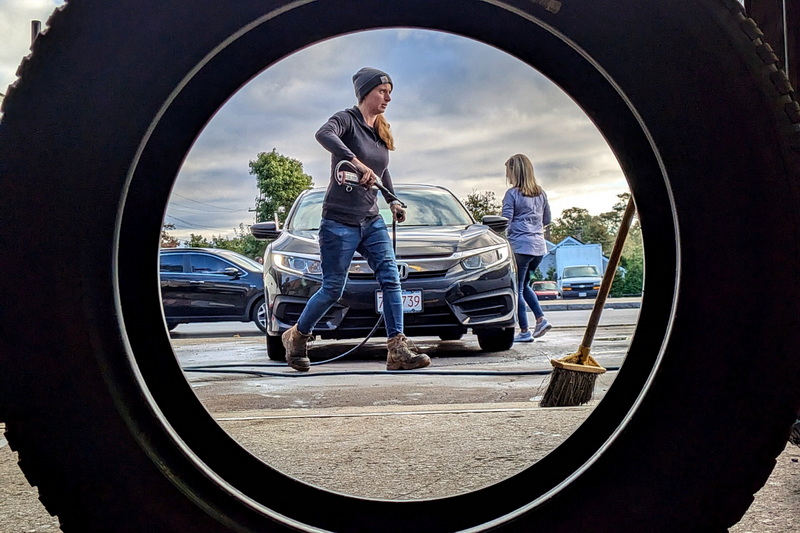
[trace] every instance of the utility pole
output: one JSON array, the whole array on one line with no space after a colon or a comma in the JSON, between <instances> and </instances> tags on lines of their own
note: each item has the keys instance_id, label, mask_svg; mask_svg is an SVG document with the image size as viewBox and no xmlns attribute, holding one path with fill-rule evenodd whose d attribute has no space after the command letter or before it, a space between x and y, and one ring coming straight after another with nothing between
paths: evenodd
<instances>
[{"instance_id":1,"label":"utility pole","mask_svg":"<svg viewBox=\"0 0 800 533\"><path fill-rule=\"evenodd\" d=\"M35 20L31 20L31 46L41 32L41 21Z\"/></svg>"}]
</instances>

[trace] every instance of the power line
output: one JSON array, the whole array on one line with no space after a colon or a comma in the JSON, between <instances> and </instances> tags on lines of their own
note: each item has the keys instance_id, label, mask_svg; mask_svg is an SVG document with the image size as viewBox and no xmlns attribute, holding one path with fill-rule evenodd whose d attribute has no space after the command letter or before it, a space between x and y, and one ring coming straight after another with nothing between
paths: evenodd
<instances>
[{"instance_id":1,"label":"power line","mask_svg":"<svg viewBox=\"0 0 800 533\"><path fill-rule=\"evenodd\" d=\"M251 211L248 209L231 209L217 208L217 211L212 211L194 207L182 204L175 202L169 202L167 207L189 210L193 212L206 213L218 214L225 213L229 213L246 212Z\"/></svg>"},{"instance_id":2,"label":"power line","mask_svg":"<svg viewBox=\"0 0 800 533\"><path fill-rule=\"evenodd\" d=\"M172 195L187 200L191 202L210 207L212 207L215 209L227 212L231 212L246 211L244 210L231 210L227 208L220 207L216 205L208 203L195 200L179 194L174 192L173 191Z\"/></svg>"},{"instance_id":3,"label":"power line","mask_svg":"<svg viewBox=\"0 0 800 533\"><path fill-rule=\"evenodd\" d=\"M192 223L173 216L168 214L165 216L184 224L190 228L201 229L218 230L219 228L210 227Z\"/></svg>"}]
</instances>

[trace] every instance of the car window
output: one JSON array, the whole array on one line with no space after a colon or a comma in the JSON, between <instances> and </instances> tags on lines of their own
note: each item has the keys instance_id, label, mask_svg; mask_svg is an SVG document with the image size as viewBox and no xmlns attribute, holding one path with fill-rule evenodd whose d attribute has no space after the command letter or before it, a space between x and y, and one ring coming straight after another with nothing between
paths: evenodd
<instances>
[{"instance_id":1,"label":"car window","mask_svg":"<svg viewBox=\"0 0 800 533\"><path fill-rule=\"evenodd\" d=\"M466 210L451 193L443 189L431 188L424 189L408 189L396 191L401 200L409 206L406 212L407 217L404 226L466 226L474 223ZM389 225L392 219L388 205L380 194L378 204L382 214Z\"/></svg>"},{"instance_id":2,"label":"car window","mask_svg":"<svg viewBox=\"0 0 800 533\"><path fill-rule=\"evenodd\" d=\"M566 267L564 270L564 277L584 277L599 276L599 272L595 266L582 266L578 267Z\"/></svg>"},{"instance_id":3,"label":"car window","mask_svg":"<svg viewBox=\"0 0 800 533\"><path fill-rule=\"evenodd\" d=\"M183 254L169 253L169 254L160 254L160 272L176 272L178 273L183 272Z\"/></svg>"},{"instance_id":4,"label":"car window","mask_svg":"<svg viewBox=\"0 0 800 533\"><path fill-rule=\"evenodd\" d=\"M252 259L239 253L228 250L220 249L217 253L224 255L226 259L245 270L249 269L258 271L263 270L263 265Z\"/></svg>"},{"instance_id":5,"label":"car window","mask_svg":"<svg viewBox=\"0 0 800 533\"><path fill-rule=\"evenodd\" d=\"M222 273L227 268L234 267L230 263L209 254L189 254L190 264L190 272L195 273Z\"/></svg>"},{"instance_id":6,"label":"car window","mask_svg":"<svg viewBox=\"0 0 800 533\"><path fill-rule=\"evenodd\" d=\"M407 218L402 226L466 226L474 223L469 213L449 191L436 188L408 189L398 187L395 191L402 201L408 205ZM322 214L322 205L325 190L318 190L305 195L287 223L287 228L294 231L301 230L317 230L319 226ZM391 224L392 216L388 204L379 193L379 212L387 224Z\"/></svg>"},{"instance_id":7,"label":"car window","mask_svg":"<svg viewBox=\"0 0 800 533\"><path fill-rule=\"evenodd\" d=\"M296 211L293 213L291 221L288 225L289 229L294 230L318 230L322 215L322 206L324 198L324 191L320 191L306 194L298 205Z\"/></svg>"}]
</instances>

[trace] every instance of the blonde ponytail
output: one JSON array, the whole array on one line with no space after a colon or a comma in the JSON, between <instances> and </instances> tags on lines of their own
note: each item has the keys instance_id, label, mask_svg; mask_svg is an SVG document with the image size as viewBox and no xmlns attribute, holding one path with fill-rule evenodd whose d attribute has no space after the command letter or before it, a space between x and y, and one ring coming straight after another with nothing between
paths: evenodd
<instances>
[{"instance_id":1,"label":"blonde ponytail","mask_svg":"<svg viewBox=\"0 0 800 533\"><path fill-rule=\"evenodd\" d=\"M386 120L383 115L378 115L375 120L374 127L382 141L386 144L387 148L391 151L395 151L395 147L392 133L391 132L389 123Z\"/></svg>"}]
</instances>

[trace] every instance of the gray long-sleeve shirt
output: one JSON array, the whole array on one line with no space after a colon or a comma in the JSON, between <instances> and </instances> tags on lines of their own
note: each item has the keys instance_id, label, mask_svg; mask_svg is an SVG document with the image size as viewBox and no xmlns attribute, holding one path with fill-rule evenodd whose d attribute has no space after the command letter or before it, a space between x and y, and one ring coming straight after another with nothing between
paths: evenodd
<instances>
[{"instance_id":1,"label":"gray long-sleeve shirt","mask_svg":"<svg viewBox=\"0 0 800 533\"><path fill-rule=\"evenodd\" d=\"M338 112L319 128L315 136L318 142L331 153L331 171L330 180L323 204L323 217L345 224L358 225L366 219L378 215L377 198L377 190L355 186L348 192L346 186L339 185L334 176L334 168L342 160L351 161L355 156L378 175L382 183L389 191L394 192L392 180L388 169L389 157L388 149L375 130L367 125L359 109L355 107Z\"/></svg>"}]
</instances>

